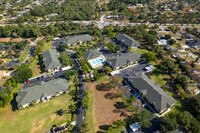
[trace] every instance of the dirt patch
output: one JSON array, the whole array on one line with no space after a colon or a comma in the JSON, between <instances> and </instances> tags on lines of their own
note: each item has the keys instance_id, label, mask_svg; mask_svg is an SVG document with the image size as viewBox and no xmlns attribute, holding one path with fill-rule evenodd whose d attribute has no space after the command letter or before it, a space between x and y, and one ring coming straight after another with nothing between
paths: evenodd
<instances>
[{"instance_id":1,"label":"dirt patch","mask_svg":"<svg viewBox=\"0 0 200 133\"><path fill-rule=\"evenodd\" d=\"M115 95L117 91L114 89L113 89L106 91L100 91L96 89L96 87L97 83L91 83L91 85L90 85L93 92L93 96L94 100L93 105L93 113L94 123L95 131L104 130L106 130L111 124L112 126L113 121L121 119L124 119L126 115L120 115L126 113L123 108L118 108L117 109L116 104L121 103L121 99L115 97ZM108 81L104 82L105 83Z\"/></svg>"},{"instance_id":2,"label":"dirt patch","mask_svg":"<svg viewBox=\"0 0 200 133\"><path fill-rule=\"evenodd\" d=\"M37 133L37 131L41 129L43 124L44 124L46 118L42 120L38 123L34 123L32 124L30 133Z\"/></svg>"}]
</instances>

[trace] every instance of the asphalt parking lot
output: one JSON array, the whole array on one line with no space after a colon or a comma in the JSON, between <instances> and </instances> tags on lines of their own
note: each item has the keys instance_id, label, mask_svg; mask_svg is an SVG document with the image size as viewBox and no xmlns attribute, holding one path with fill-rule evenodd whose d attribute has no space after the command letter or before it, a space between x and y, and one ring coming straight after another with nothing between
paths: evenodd
<instances>
[{"instance_id":1,"label":"asphalt parking lot","mask_svg":"<svg viewBox=\"0 0 200 133\"><path fill-rule=\"evenodd\" d=\"M134 76L135 75L147 73L147 71L145 71L145 67L149 66L149 64L147 63L139 63L131 67L125 69L119 70L119 74L116 75L120 76L118 77L125 78L129 76Z\"/></svg>"},{"instance_id":2,"label":"asphalt parking lot","mask_svg":"<svg viewBox=\"0 0 200 133\"><path fill-rule=\"evenodd\" d=\"M41 80L42 81L46 82L52 79L53 78L54 79L58 78L62 76L63 71L57 71L50 74L47 74L36 77L32 79L29 79L28 83L25 83L24 86L23 84L21 88L23 89L27 89L25 88L29 87L33 85L37 85L41 84Z\"/></svg>"}]
</instances>

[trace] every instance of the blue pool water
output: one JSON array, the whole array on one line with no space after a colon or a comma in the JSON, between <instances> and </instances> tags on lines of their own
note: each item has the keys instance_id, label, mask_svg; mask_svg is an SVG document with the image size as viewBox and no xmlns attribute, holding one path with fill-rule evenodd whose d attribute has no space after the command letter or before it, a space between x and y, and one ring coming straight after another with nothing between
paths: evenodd
<instances>
[{"instance_id":1,"label":"blue pool water","mask_svg":"<svg viewBox=\"0 0 200 133\"><path fill-rule=\"evenodd\" d=\"M97 59L91 62L93 65L97 64L101 62L103 62L103 60L101 59Z\"/></svg>"}]
</instances>

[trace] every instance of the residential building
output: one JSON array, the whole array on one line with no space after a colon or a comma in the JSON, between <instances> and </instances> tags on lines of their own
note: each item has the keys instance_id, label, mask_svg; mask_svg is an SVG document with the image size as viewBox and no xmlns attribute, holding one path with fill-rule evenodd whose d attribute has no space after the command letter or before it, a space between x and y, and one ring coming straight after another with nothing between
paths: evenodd
<instances>
[{"instance_id":1,"label":"residential building","mask_svg":"<svg viewBox=\"0 0 200 133\"><path fill-rule=\"evenodd\" d=\"M60 60L59 61L60 56L55 49L50 49L42 53L43 57L43 60L45 64L46 69L49 71L55 71L60 69L61 65Z\"/></svg>"},{"instance_id":2,"label":"residential building","mask_svg":"<svg viewBox=\"0 0 200 133\"><path fill-rule=\"evenodd\" d=\"M162 39L158 40L158 45L168 45L168 43L166 39Z\"/></svg>"},{"instance_id":3,"label":"residential building","mask_svg":"<svg viewBox=\"0 0 200 133\"><path fill-rule=\"evenodd\" d=\"M104 65L105 63L106 58L104 57L102 53L97 50L89 50L85 52L84 51L83 55L88 62L90 63L93 68L96 68Z\"/></svg>"},{"instance_id":4,"label":"residential building","mask_svg":"<svg viewBox=\"0 0 200 133\"><path fill-rule=\"evenodd\" d=\"M0 50L0 57L5 54L5 50Z\"/></svg>"},{"instance_id":5,"label":"residential building","mask_svg":"<svg viewBox=\"0 0 200 133\"><path fill-rule=\"evenodd\" d=\"M63 38L59 40L59 43L62 44L63 43L68 45L69 46L75 45L75 44L79 43L83 43L83 42L92 40L92 37L90 35L86 34L84 35L79 35L71 36L67 38Z\"/></svg>"},{"instance_id":6,"label":"residential building","mask_svg":"<svg viewBox=\"0 0 200 133\"><path fill-rule=\"evenodd\" d=\"M5 75L6 71L0 71L0 79Z\"/></svg>"},{"instance_id":7,"label":"residential building","mask_svg":"<svg viewBox=\"0 0 200 133\"><path fill-rule=\"evenodd\" d=\"M125 34L120 34L114 37L119 41L121 45L123 45L127 47L131 47L133 49L137 49L138 46L139 48L140 44L139 42L134 40L133 38L128 36Z\"/></svg>"},{"instance_id":8,"label":"residential building","mask_svg":"<svg viewBox=\"0 0 200 133\"><path fill-rule=\"evenodd\" d=\"M10 38L0 38L0 43L3 43L11 41L10 40Z\"/></svg>"},{"instance_id":9,"label":"residential building","mask_svg":"<svg viewBox=\"0 0 200 133\"><path fill-rule=\"evenodd\" d=\"M37 103L41 101L45 102L46 101L53 97L58 96L60 94L65 93L67 92L69 88L69 84L68 84L67 80L60 78L57 79L48 81L49 82L44 82L42 81L40 85L37 85L29 87L25 89L19 91L16 98L17 106L20 108L24 108L32 104Z\"/></svg>"},{"instance_id":10,"label":"residential building","mask_svg":"<svg viewBox=\"0 0 200 133\"><path fill-rule=\"evenodd\" d=\"M134 123L130 125L129 124L130 129L134 132L138 131L140 128L139 124L137 122L135 123Z\"/></svg>"},{"instance_id":11,"label":"residential building","mask_svg":"<svg viewBox=\"0 0 200 133\"><path fill-rule=\"evenodd\" d=\"M200 39L198 38L192 40L190 39L189 41L189 39L185 42L191 47L192 47L197 50L200 50Z\"/></svg>"},{"instance_id":12,"label":"residential building","mask_svg":"<svg viewBox=\"0 0 200 133\"><path fill-rule=\"evenodd\" d=\"M140 61L141 55L138 53L134 52L131 52L123 54L116 56L115 56L112 58L106 60L106 61L108 64L110 66L114 69L118 69L124 67L128 65L130 65L138 61L139 59Z\"/></svg>"},{"instance_id":13,"label":"residential building","mask_svg":"<svg viewBox=\"0 0 200 133\"><path fill-rule=\"evenodd\" d=\"M172 106L176 103L176 100L175 100L164 91L163 90L160 86L160 85L155 83L145 75L143 74L139 74L141 75L131 76L130 76L127 78L129 82L131 82L135 88L139 90L140 94L144 95L146 98L148 102L150 102L159 113L162 113L166 111L169 111Z\"/></svg>"}]
</instances>

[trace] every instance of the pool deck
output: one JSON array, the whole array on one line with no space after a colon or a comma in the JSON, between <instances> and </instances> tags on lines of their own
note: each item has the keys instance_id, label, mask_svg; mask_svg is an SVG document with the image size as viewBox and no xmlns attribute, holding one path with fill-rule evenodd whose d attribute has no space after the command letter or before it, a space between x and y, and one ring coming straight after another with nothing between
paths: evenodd
<instances>
[{"instance_id":1,"label":"pool deck","mask_svg":"<svg viewBox=\"0 0 200 133\"><path fill-rule=\"evenodd\" d=\"M102 55L99 56L99 57L92 59L91 59L87 61L91 64L92 68L97 68L103 66L105 63L106 58ZM92 62L99 59L102 59L104 61L94 64Z\"/></svg>"}]
</instances>

